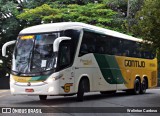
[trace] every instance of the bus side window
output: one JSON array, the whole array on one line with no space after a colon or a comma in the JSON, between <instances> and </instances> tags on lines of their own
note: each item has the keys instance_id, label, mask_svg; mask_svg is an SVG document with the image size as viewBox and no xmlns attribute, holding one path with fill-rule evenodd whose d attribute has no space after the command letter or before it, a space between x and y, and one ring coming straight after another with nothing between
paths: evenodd
<instances>
[{"instance_id":1,"label":"bus side window","mask_svg":"<svg viewBox=\"0 0 160 116\"><path fill-rule=\"evenodd\" d=\"M130 54L129 50L125 50L124 56L128 56L126 57L130 56Z\"/></svg>"},{"instance_id":2,"label":"bus side window","mask_svg":"<svg viewBox=\"0 0 160 116\"><path fill-rule=\"evenodd\" d=\"M137 56L139 58L143 57L141 56L141 52L139 51L138 51Z\"/></svg>"},{"instance_id":3,"label":"bus side window","mask_svg":"<svg viewBox=\"0 0 160 116\"><path fill-rule=\"evenodd\" d=\"M145 52L145 57L146 59L150 59L150 55L149 52Z\"/></svg>"},{"instance_id":4,"label":"bus side window","mask_svg":"<svg viewBox=\"0 0 160 116\"><path fill-rule=\"evenodd\" d=\"M79 55L81 56L88 53L88 49L87 45L83 43L81 46Z\"/></svg>"},{"instance_id":5,"label":"bus side window","mask_svg":"<svg viewBox=\"0 0 160 116\"><path fill-rule=\"evenodd\" d=\"M82 30L74 29L71 29L67 30L63 30L65 31L61 32L61 36L64 36L72 38L71 39L71 49L72 47L71 52L71 61L73 64L74 57L76 53L77 48L80 35L81 31Z\"/></svg>"},{"instance_id":6,"label":"bus side window","mask_svg":"<svg viewBox=\"0 0 160 116\"><path fill-rule=\"evenodd\" d=\"M103 54L104 54L104 48L101 46L99 49L98 53Z\"/></svg>"},{"instance_id":7,"label":"bus side window","mask_svg":"<svg viewBox=\"0 0 160 116\"><path fill-rule=\"evenodd\" d=\"M89 53L94 53L95 51L95 46L93 45L91 45L88 50Z\"/></svg>"},{"instance_id":8,"label":"bus side window","mask_svg":"<svg viewBox=\"0 0 160 116\"><path fill-rule=\"evenodd\" d=\"M137 51L134 50L132 53L132 57L137 57Z\"/></svg>"},{"instance_id":9,"label":"bus side window","mask_svg":"<svg viewBox=\"0 0 160 116\"><path fill-rule=\"evenodd\" d=\"M95 41L96 43L95 34L93 32L89 32L84 30L84 32L81 45L80 47L79 56L80 56L90 53L95 53Z\"/></svg>"},{"instance_id":10,"label":"bus side window","mask_svg":"<svg viewBox=\"0 0 160 116\"><path fill-rule=\"evenodd\" d=\"M154 59L156 55L154 54L156 53L151 53L151 59Z\"/></svg>"},{"instance_id":11,"label":"bus side window","mask_svg":"<svg viewBox=\"0 0 160 116\"><path fill-rule=\"evenodd\" d=\"M119 54L118 53L118 52L117 48L113 48L112 50L112 54L115 55Z\"/></svg>"}]
</instances>

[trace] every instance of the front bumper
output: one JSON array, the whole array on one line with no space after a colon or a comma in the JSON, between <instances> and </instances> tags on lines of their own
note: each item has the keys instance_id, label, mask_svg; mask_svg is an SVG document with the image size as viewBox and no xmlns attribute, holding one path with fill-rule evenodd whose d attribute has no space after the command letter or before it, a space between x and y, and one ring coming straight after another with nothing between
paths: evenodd
<instances>
[{"instance_id":1,"label":"front bumper","mask_svg":"<svg viewBox=\"0 0 160 116\"><path fill-rule=\"evenodd\" d=\"M55 81L54 81L51 83L42 82L30 83L28 86L28 83L17 83L19 82L14 83L10 83L10 88L11 94L16 95L58 95L59 93L59 81L57 80ZM31 92L26 92L26 89L33 89L33 91Z\"/></svg>"}]
</instances>

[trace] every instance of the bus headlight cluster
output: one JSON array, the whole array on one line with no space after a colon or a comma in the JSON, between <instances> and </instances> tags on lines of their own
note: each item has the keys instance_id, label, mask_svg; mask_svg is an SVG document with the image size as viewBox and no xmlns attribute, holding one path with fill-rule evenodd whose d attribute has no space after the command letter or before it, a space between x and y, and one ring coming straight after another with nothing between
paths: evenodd
<instances>
[{"instance_id":1,"label":"bus headlight cluster","mask_svg":"<svg viewBox=\"0 0 160 116\"><path fill-rule=\"evenodd\" d=\"M49 87L48 92L50 92L54 91L54 88L53 87Z\"/></svg>"},{"instance_id":2,"label":"bus headlight cluster","mask_svg":"<svg viewBox=\"0 0 160 116\"><path fill-rule=\"evenodd\" d=\"M47 83L51 83L56 80L60 79L63 75L64 74L60 74L56 76L53 76L52 78L52 76L47 79L46 81Z\"/></svg>"},{"instance_id":3,"label":"bus headlight cluster","mask_svg":"<svg viewBox=\"0 0 160 116\"><path fill-rule=\"evenodd\" d=\"M53 78L49 77L46 81L48 83L52 83L53 82Z\"/></svg>"}]
</instances>

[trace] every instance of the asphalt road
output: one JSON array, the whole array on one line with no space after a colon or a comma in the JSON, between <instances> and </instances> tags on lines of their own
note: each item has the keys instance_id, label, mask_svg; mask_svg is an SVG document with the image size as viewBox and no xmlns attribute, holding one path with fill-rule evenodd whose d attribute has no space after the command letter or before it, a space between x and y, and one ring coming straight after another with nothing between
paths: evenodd
<instances>
[{"instance_id":1,"label":"asphalt road","mask_svg":"<svg viewBox=\"0 0 160 116\"><path fill-rule=\"evenodd\" d=\"M156 113L152 112L153 113L145 113L140 111L145 109L149 109L160 112L160 88L156 88L154 89L149 89L146 94L136 95L132 95L124 93L126 92L118 91L116 94L102 95L98 92L89 93L85 94L84 101L82 102L77 102L76 100L76 96L66 96L68 97L60 96L49 96L46 101L40 101L38 96L24 96L18 95L20 96L15 96L11 95L9 90L0 90L0 105L1 109L2 111L2 107L13 108L21 108L23 109L32 107L35 108L42 108L42 114L38 114L40 116L48 115L57 116L104 116L108 115L119 116L135 116L139 115L141 116L146 115L150 116L152 115L156 116L160 115L160 113ZM18 114L14 112L14 114L12 111L12 114L5 113L1 113L0 116L3 115L16 115L14 116L21 115L29 115L27 114ZM125 110L129 109L133 111L130 113ZM37 114L29 114L36 116ZM108 110L104 111L104 108ZM44 106L45 108L47 110L44 110ZM44 113L44 112L48 112L49 113Z\"/></svg>"}]
</instances>

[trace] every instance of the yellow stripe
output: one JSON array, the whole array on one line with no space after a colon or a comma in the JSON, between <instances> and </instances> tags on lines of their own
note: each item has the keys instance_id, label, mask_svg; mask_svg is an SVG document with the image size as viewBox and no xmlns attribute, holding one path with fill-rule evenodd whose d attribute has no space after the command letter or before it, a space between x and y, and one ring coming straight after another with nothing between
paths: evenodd
<instances>
[{"instance_id":1,"label":"yellow stripe","mask_svg":"<svg viewBox=\"0 0 160 116\"><path fill-rule=\"evenodd\" d=\"M33 39L34 37L34 35L30 35L28 36L20 36L21 41L22 40Z\"/></svg>"},{"instance_id":2,"label":"yellow stripe","mask_svg":"<svg viewBox=\"0 0 160 116\"><path fill-rule=\"evenodd\" d=\"M26 77L14 76L15 75L12 76L15 81L18 82L29 82L29 79L30 81L32 77Z\"/></svg>"}]
</instances>

